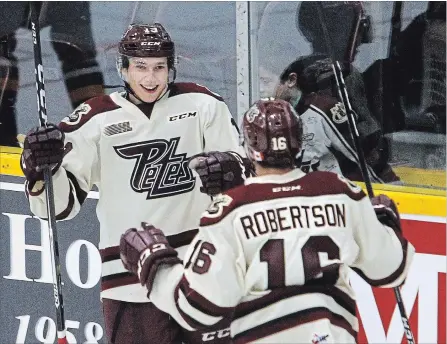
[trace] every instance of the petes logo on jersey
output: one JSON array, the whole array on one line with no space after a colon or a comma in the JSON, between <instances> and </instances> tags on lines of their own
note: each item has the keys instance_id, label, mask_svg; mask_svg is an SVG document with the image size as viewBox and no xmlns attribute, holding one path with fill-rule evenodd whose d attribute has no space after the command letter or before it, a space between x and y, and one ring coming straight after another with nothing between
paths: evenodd
<instances>
[{"instance_id":1,"label":"petes logo on jersey","mask_svg":"<svg viewBox=\"0 0 447 344\"><path fill-rule=\"evenodd\" d=\"M69 125L75 125L79 123L83 115L85 115L91 110L91 106L88 104L82 103L84 104L79 105L73 112L73 113L63 119L62 122L63 122Z\"/></svg>"},{"instance_id":2,"label":"petes logo on jersey","mask_svg":"<svg viewBox=\"0 0 447 344\"><path fill-rule=\"evenodd\" d=\"M349 180L343 176L339 174L337 174L338 179L344 183L349 187L352 192L356 193L360 193L362 190L362 188L360 186Z\"/></svg>"},{"instance_id":3,"label":"petes logo on jersey","mask_svg":"<svg viewBox=\"0 0 447 344\"><path fill-rule=\"evenodd\" d=\"M251 123L255 120L256 116L258 116L260 112L259 108L255 105L248 110L245 116L247 121L247 122Z\"/></svg>"},{"instance_id":4,"label":"petes logo on jersey","mask_svg":"<svg viewBox=\"0 0 447 344\"><path fill-rule=\"evenodd\" d=\"M130 181L131 186L134 191L140 193L147 192L147 199L152 199L171 196L191 191L195 185L195 178L188 166L188 159L185 153L180 154L176 154L177 149L180 138L179 136L168 141L160 139L135 143L114 147L117 154L124 159L135 159L136 163Z\"/></svg>"},{"instance_id":5,"label":"petes logo on jersey","mask_svg":"<svg viewBox=\"0 0 447 344\"><path fill-rule=\"evenodd\" d=\"M229 206L233 200L233 198L228 195L222 194L218 194L220 195L215 196L212 203L211 204L204 215L205 216L211 218L216 218L221 216L223 212L223 210L225 206Z\"/></svg>"}]
</instances>

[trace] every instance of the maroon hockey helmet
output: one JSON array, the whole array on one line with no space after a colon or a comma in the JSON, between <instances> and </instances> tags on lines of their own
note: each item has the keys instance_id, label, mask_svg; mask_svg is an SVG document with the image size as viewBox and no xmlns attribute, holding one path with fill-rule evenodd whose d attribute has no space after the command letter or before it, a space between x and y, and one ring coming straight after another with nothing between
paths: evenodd
<instances>
[{"instance_id":1,"label":"maroon hockey helmet","mask_svg":"<svg viewBox=\"0 0 447 344\"><path fill-rule=\"evenodd\" d=\"M128 57L167 57L168 61L168 66L170 69L174 69L175 61L175 46L170 36L163 26L159 23L152 24L131 24L123 35L119 43L118 50L119 54L118 55L117 68L121 76L121 68L128 68Z\"/></svg>"},{"instance_id":2,"label":"maroon hockey helmet","mask_svg":"<svg viewBox=\"0 0 447 344\"><path fill-rule=\"evenodd\" d=\"M270 98L266 99L262 99L254 103L244 115L242 124L243 128L244 142L248 157L264 166L284 168L294 166L295 157L301 151L302 143L302 134L303 130L302 123L300 118L289 102L279 99Z\"/></svg>"}]
</instances>

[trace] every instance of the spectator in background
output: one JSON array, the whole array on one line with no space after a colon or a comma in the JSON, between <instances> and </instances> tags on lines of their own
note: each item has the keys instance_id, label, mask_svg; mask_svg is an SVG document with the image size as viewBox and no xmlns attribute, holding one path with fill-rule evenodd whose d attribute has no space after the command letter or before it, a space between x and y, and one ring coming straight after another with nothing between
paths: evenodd
<instances>
[{"instance_id":1,"label":"spectator in background","mask_svg":"<svg viewBox=\"0 0 447 344\"><path fill-rule=\"evenodd\" d=\"M73 108L93 97L104 94L104 79L96 58L96 51L92 35L90 15L90 3L86 1L72 2L55 2L42 2L40 14L40 22L41 28L50 26L51 43L60 61L66 88ZM0 55L2 63L0 64L2 84L0 103L0 145L17 146L17 130L15 106L19 84L19 76L18 61L14 54L17 43L15 32L19 27L29 27L29 6L27 2L1 2L0 7L1 13L11 14L0 25L1 40ZM30 41L30 50L33 48Z\"/></svg>"},{"instance_id":2,"label":"spectator in background","mask_svg":"<svg viewBox=\"0 0 447 344\"><path fill-rule=\"evenodd\" d=\"M374 100L372 109L376 116L381 121L384 132L393 132L406 129L440 133L446 134L446 2L430 1L426 11L417 16L401 33L402 10L396 1L394 5L389 53L388 58L375 61L363 74L369 97Z\"/></svg>"},{"instance_id":3,"label":"spectator in background","mask_svg":"<svg viewBox=\"0 0 447 344\"><path fill-rule=\"evenodd\" d=\"M400 33L402 3L394 2L388 58L376 60L361 74L350 65L346 78L346 82L352 96L353 106L362 118L374 117L379 124L384 134L407 129L412 129L445 133L445 25L446 11L445 2L434 2L429 2L427 11L417 16L405 30ZM325 53L347 63L352 63L360 45L371 42L371 21L365 13L361 2L302 2L297 12L297 27L311 44L314 53ZM359 128L360 132L366 128ZM329 41L332 47L328 48Z\"/></svg>"},{"instance_id":4,"label":"spectator in background","mask_svg":"<svg viewBox=\"0 0 447 344\"><path fill-rule=\"evenodd\" d=\"M270 2L265 8L260 25L258 43L260 52L259 56L263 57L259 64L260 90L260 97L272 96L279 76L289 63L300 56L305 56L313 53L324 54L345 62L344 69L346 80L352 99L352 105L360 117L359 130L364 137L381 137L380 126L369 110L365 87L362 76L350 63L360 44L371 42L371 27L369 18L364 12L362 4L358 2L326 2L304 1L299 4L295 2ZM328 30L329 36L325 38L324 27ZM297 18L289 14L297 12Z\"/></svg>"},{"instance_id":5,"label":"spectator in background","mask_svg":"<svg viewBox=\"0 0 447 344\"><path fill-rule=\"evenodd\" d=\"M291 63L281 74L279 83L276 89L276 97L288 101L293 105L303 122L303 149L298 157L297 166L306 172L320 170L343 174L351 180L362 181L359 161L351 135L344 107L337 99L332 67L332 60L323 54L315 54L299 58ZM368 166L369 173L373 182L384 183L396 183L400 180L388 164L386 152L382 152L381 139L379 131L373 131L369 136L361 135L361 143ZM367 123L359 115L357 120L360 127L368 127Z\"/></svg>"},{"instance_id":6,"label":"spectator in background","mask_svg":"<svg viewBox=\"0 0 447 344\"><path fill-rule=\"evenodd\" d=\"M370 101L367 96L362 74L351 65L360 45L370 43L372 39L372 30L370 17L366 15L361 2L312 2L302 2L297 14L297 27L311 44L313 53L325 54L341 62L343 66L347 87L350 93L352 106L360 118L359 130L363 137L381 136L379 123L370 110Z\"/></svg>"}]
</instances>

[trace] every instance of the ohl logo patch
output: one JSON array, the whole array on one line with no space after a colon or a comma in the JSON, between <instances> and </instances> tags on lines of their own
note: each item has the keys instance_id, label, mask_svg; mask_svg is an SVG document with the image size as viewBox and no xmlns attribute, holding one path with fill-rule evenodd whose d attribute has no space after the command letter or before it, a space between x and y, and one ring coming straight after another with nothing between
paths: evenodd
<instances>
[{"instance_id":1,"label":"ohl logo patch","mask_svg":"<svg viewBox=\"0 0 447 344\"><path fill-rule=\"evenodd\" d=\"M180 154L176 154L180 136L169 140L160 139L128 144L114 147L117 154L124 159L135 159L135 165L130 182L132 189L136 192L140 193L147 192L147 199L152 199L171 196L191 191L195 185L195 178L188 166L188 159L185 153Z\"/></svg>"}]
</instances>

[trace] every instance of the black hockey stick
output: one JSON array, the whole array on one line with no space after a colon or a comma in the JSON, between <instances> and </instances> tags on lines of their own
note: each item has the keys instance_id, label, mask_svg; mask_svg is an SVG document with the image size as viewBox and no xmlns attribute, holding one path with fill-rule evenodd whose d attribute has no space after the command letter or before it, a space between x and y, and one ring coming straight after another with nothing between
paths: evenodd
<instances>
[{"instance_id":1,"label":"black hockey stick","mask_svg":"<svg viewBox=\"0 0 447 344\"><path fill-rule=\"evenodd\" d=\"M351 134L357 153L361 171L368 195L370 198L375 197L367 167L363 151L360 142L360 136L355 121L355 113L351 105L345 82L343 76L341 67L338 61L334 60L333 47L327 28L325 24L325 19L323 13L321 1L317 7L318 16L322 26L324 37L330 55L332 59L332 65L338 92L339 98L346 110L348 122ZM408 317L404 306L403 301L399 287L395 287L393 288L400 314L408 344L415 344L414 336L411 330Z\"/></svg>"},{"instance_id":2,"label":"black hockey stick","mask_svg":"<svg viewBox=\"0 0 447 344\"><path fill-rule=\"evenodd\" d=\"M48 222L50 242L50 247L52 259L53 291L55 307L56 307L56 316L58 344L68 344L66 336L66 332L62 292L61 271L56 223L56 219L54 199L52 175L50 167L46 167L43 172L44 173L45 191L47 204ZM30 1L31 13L31 27L33 39L33 43L36 83L37 97L37 101L40 125L46 127L48 123L45 99L45 91L43 70L41 50L39 20L39 2Z\"/></svg>"},{"instance_id":3,"label":"black hockey stick","mask_svg":"<svg viewBox=\"0 0 447 344\"><path fill-rule=\"evenodd\" d=\"M334 72L339 96L346 110L351 134L353 137L360 164L361 171L368 195L370 198L374 197L374 194L366 164L362 147L361 149L359 134L354 119L354 112L349 101L349 98L339 62L335 61L332 67ZM415 342L413 334L410 327L409 321L403 302L399 287L395 287L393 288L400 313L404 329L408 344L414 344Z\"/></svg>"}]
</instances>

